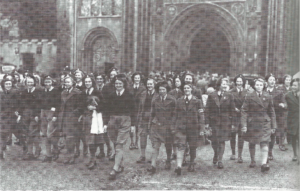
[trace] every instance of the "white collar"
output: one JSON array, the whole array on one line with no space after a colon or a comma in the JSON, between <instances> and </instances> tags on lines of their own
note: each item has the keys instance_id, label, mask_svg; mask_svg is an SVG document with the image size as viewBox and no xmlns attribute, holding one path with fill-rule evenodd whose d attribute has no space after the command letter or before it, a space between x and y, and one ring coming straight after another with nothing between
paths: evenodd
<instances>
[{"instance_id":1,"label":"white collar","mask_svg":"<svg viewBox=\"0 0 300 191\"><path fill-rule=\"evenodd\" d=\"M138 88L137 89L139 88L139 84L134 84L134 88Z\"/></svg>"},{"instance_id":2,"label":"white collar","mask_svg":"<svg viewBox=\"0 0 300 191\"><path fill-rule=\"evenodd\" d=\"M161 99L165 100L167 96L167 94L163 97L160 96Z\"/></svg>"},{"instance_id":3,"label":"white collar","mask_svg":"<svg viewBox=\"0 0 300 191\"><path fill-rule=\"evenodd\" d=\"M86 93L88 93L88 95L91 95L92 91L93 93L94 88L92 87L88 89L86 89Z\"/></svg>"},{"instance_id":4,"label":"white collar","mask_svg":"<svg viewBox=\"0 0 300 191\"><path fill-rule=\"evenodd\" d=\"M33 88L29 90L30 89L26 90L30 93L33 93L35 91L35 87L33 87Z\"/></svg>"},{"instance_id":5,"label":"white collar","mask_svg":"<svg viewBox=\"0 0 300 191\"><path fill-rule=\"evenodd\" d=\"M150 92L150 95L153 95L155 91L154 89L151 91L148 91L148 94Z\"/></svg>"},{"instance_id":6,"label":"white collar","mask_svg":"<svg viewBox=\"0 0 300 191\"><path fill-rule=\"evenodd\" d=\"M243 91L243 87L239 88L237 86L237 90L238 92Z\"/></svg>"},{"instance_id":7,"label":"white collar","mask_svg":"<svg viewBox=\"0 0 300 191\"><path fill-rule=\"evenodd\" d=\"M185 94L184 99L188 98L189 102L192 98L192 94L188 96L186 96Z\"/></svg>"},{"instance_id":8,"label":"white collar","mask_svg":"<svg viewBox=\"0 0 300 191\"><path fill-rule=\"evenodd\" d=\"M124 89L119 92L120 94L121 97L123 93L124 93L125 89ZM118 95L118 91L116 91L117 96Z\"/></svg>"},{"instance_id":9,"label":"white collar","mask_svg":"<svg viewBox=\"0 0 300 191\"><path fill-rule=\"evenodd\" d=\"M82 82L81 80L78 84L76 81L76 86L82 86Z\"/></svg>"},{"instance_id":10,"label":"white collar","mask_svg":"<svg viewBox=\"0 0 300 191\"><path fill-rule=\"evenodd\" d=\"M256 91L256 92L259 97L260 94L261 96L263 92L260 93Z\"/></svg>"},{"instance_id":11,"label":"white collar","mask_svg":"<svg viewBox=\"0 0 300 191\"><path fill-rule=\"evenodd\" d=\"M217 92L218 96L225 94L223 93L225 92L220 91Z\"/></svg>"},{"instance_id":12,"label":"white collar","mask_svg":"<svg viewBox=\"0 0 300 191\"><path fill-rule=\"evenodd\" d=\"M72 87L66 91L70 92L69 93L73 90L73 87Z\"/></svg>"},{"instance_id":13,"label":"white collar","mask_svg":"<svg viewBox=\"0 0 300 191\"><path fill-rule=\"evenodd\" d=\"M104 88L104 82L101 86L97 86L98 88L98 90L102 90L103 86Z\"/></svg>"},{"instance_id":14,"label":"white collar","mask_svg":"<svg viewBox=\"0 0 300 191\"><path fill-rule=\"evenodd\" d=\"M52 85L49 89L49 91L52 91L54 88ZM45 88L45 92L47 92L47 88Z\"/></svg>"},{"instance_id":15,"label":"white collar","mask_svg":"<svg viewBox=\"0 0 300 191\"><path fill-rule=\"evenodd\" d=\"M271 88L272 87L267 87L267 91L273 92L273 91L275 87Z\"/></svg>"}]
</instances>

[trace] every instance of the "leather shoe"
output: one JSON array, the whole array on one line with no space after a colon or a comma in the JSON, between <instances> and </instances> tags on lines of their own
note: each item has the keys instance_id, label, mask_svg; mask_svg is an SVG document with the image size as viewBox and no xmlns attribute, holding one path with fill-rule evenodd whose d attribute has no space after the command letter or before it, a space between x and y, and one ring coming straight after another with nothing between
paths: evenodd
<instances>
[{"instance_id":1,"label":"leather shoe","mask_svg":"<svg viewBox=\"0 0 300 191\"><path fill-rule=\"evenodd\" d=\"M284 146L286 145L279 145L279 149L282 151L287 151L289 149Z\"/></svg>"},{"instance_id":2,"label":"leather shoe","mask_svg":"<svg viewBox=\"0 0 300 191\"><path fill-rule=\"evenodd\" d=\"M185 159L182 164L182 166L187 166L188 164Z\"/></svg>"},{"instance_id":3,"label":"leather shoe","mask_svg":"<svg viewBox=\"0 0 300 191\"><path fill-rule=\"evenodd\" d=\"M115 154L114 154L109 157L109 161L115 161Z\"/></svg>"},{"instance_id":4,"label":"leather shoe","mask_svg":"<svg viewBox=\"0 0 300 191\"><path fill-rule=\"evenodd\" d=\"M137 163L142 164L140 163L145 163L146 162L146 158L141 156L136 162Z\"/></svg>"},{"instance_id":5,"label":"leather shoe","mask_svg":"<svg viewBox=\"0 0 300 191\"><path fill-rule=\"evenodd\" d=\"M91 165L94 161L91 157L88 162L88 163L85 164L86 167L87 165L87 167Z\"/></svg>"},{"instance_id":6,"label":"leather shoe","mask_svg":"<svg viewBox=\"0 0 300 191\"><path fill-rule=\"evenodd\" d=\"M105 153L104 152L100 152L96 157L98 159L104 158L105 157Z\"/></svg>"},{"instance_id":7,"label":"leather shoe","mask_svg":"<svg viewBox=\"0 0 300 191\"><path fill-rule=\"evenodd\" d=\"M53 154L52 159L54 161L56 161L59 157L59 153L55 153L57 154Z\"/></svg>"},{"instance_id":8,"label":"leather shoe","mask_svg":"<svg viewBox=\"0 0 300 191\"><path fill-rule=\"evenodd\" d=\"M243 163L243 161L242 157L238 157L237 163L238 162L239 163Z\"/></svg>"},{"instance_id":9,"label":"leather shoe","mask_svg":"<svg viewBox=\"0 0 300 191\"><path fill-rule=\"evenodd\" d=\"M171 162L170 161L166 161L165 168L166 170L170 170L171 168Z\"/></svg>"},{"instance_id":10,"label":"leather shoe","mask_svg":"<svg viewBox=\"0 0 300 191\"><path fill-rule=\"evenodd\" d=\"M108 147L107 151L107 155L106 156L108 157L112 155L112 151L111 147Z\"/></svg>"},{"instance_id":11,"label":"leather shoe","mask_svg":"<svg viewBox=\"0 0 300 191\"><path fill-rule=\"evenodd\" d=\"M297 155L296 157L295 155L292 160L293 161L297 161L298 159Z\"/></svg>"},{"instance_id":12,"label":"leather shoe","mask_svg":"<svg viewBox=\"0 0 300 191\"><path fill-rule=\"evenodd\" d=\"M268 164L263 164L261 167L261 172L264 172L269 171L270 168Z\"/></svg>"},{"instance_id":13,"label":"leather shoe","mask_svg":"<svg viewBox=\"0 0 300 191\"><path fill-rule=\"evenodd\" d=\"M74 158L78 158L80 156L80 152L76 152L74 155Z\"/></svg>"},{"instance_id":14,"label":"leather shoe","mask_svg":"<svg viewBox=\"0 0 300 191\"><path fill-rule=\"evenodd\" d=\"M255 168L256 166L256 162L255 161L251 161L250 165L248 166L251 168Z\"/></svg>"},{"instance_id":15,"label":"leather shoe","mask_svg":"<svg viewBox=\"0 0 300 191\"><path fill-rule=\"evenodd\" d=\"M122 173L124 171L124 167L123 166L119 166L119 170L115 172L118 173Z\"/></svg>"},{"instance_id":16,"label":"leather shoe","mask_svg":"<svg viewBox=\"0 0 300 191\"><path fill-rule=\"evenodd\" d=\"M89 166L87 167L89 170L93 170L96 166L96 164L97 166L96 161L92 161L94 162L91 162Z\"/></svg>"},{"instance_id":17,"label":"leather shoe","mask_svg":"<svg viewBox=\"0 0 300 191\"><path fill-rule=\"evenodd\" d=\"M213 164L217 164L218 160L218 159L215 155L213 158Z\"/></svg>"},{"instance_id":18,"label":"leather shoe","mask_svg":"<svg viewBox=\"0 0 300 191\"><path fill-rule=\"evenodd\" d=\"M116 171L113 169L109 174L109 180L115 180L116 178Z\"/></svg>"},{"instance_id":19,"label":"leather shoe","mask_svg":"<svg viewBox=\"0 0 300 191\"><path fill-rule=\"evenodd\" d=\"M147 169L147 170L150 174L151 175L155 174L156 172L156 168L152 166L150 166L152 167Z\"/></svg>"},{"instance_id":20,"label":"leather shoe","mask_svg":"<svg viewBox=\"0 0 300 191\"><path fill-rule=\"evenodd\" d=\"M272 153L273 152L269 152L268 156L268 160L273 160L274 159Z\"/></svg>"},{"instance_id":21,"label":"leather shoe","mask_svg":"<svg viewBox=\"0 0 300 191\"><path fill-rule=\"evenodd\" d=\"M178 166L175 170L175 174L176 172L179 177L181 174L181 168L179 167Z\"/></svg>"},{"instance_id":22,"label":"leather shoe","mask_svg":"<svg viewBox=\"0 0 300 191\"><path fill-rule=\"evenodd\" d=\"M235 155L231 155L230 160L235 160L235 158L236 160Z\"/></svg>"},{"instance_id":23,"label":"leather shoe","mask_svg":"<svg viewBox=\"0 0 300 191\"><path fill-rule=\"evenodd\" d=\"M36 148L35 152L35 156L33 157L38 158L40 155L42 150L41 147L37 147L39 148Z\"/></svg>"},{"instance_id":24,"label":"leather shoe","mask_svg":"<svg viewBox=\"0 0 300 191\"><path fill-rule=\"evenodd\" d=\"M176 154L172 154L171 160L176 160L177 159L177 155Z\"/></svg>"},{"instance_id":25,"label":"leather shoe","mask_svg":"<svg viewBox=\"0 0 300 191\"><path fill-rule=\"evenodd\" d=\"M194 163L190 163L188 169L189 172L194 172L195 170L194 166L196 165Z\"/></svg>"},{"instance_id":26,"label":"leather shoe","mask_svg":"<svg viewBox=\"0 0 300 191\"><path fill-rule=\"evenodd\" d=\"M223 169L224 167L222 162L218 162L218 169Z\"/></svg>"},{"instance_id":27,"label":"leather shoe","mask_svg":"<svg viewBox=\"0 0 300 191\"><path fill-rule=\"evenodd\" d=\"M45 156L42 161L42 163L49 162L53 161L52 160L52 157Z\"/></svg>"}]
</instances>

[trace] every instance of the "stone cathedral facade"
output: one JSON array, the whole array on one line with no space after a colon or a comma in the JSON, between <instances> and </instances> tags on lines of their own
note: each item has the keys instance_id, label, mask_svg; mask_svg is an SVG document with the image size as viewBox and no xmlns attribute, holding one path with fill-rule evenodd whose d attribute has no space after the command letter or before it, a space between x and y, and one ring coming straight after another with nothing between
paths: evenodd
<instances>
[{"instance_id":1,"label":"stone cathedral facade","mask_svg":"<svg viewBox=\"0 0 300 191\"><path fill-rule=\"evenodd\" d=\"M55 0L49 0L51 9L55 14L55 37L46 41L54 43L56 54L56 61L48 69L56 70L68 65L72 68L81 68L86 71L104 71L106 62L113 63L122 71L141 71L146 73L152 70L177 71L185 69L202 72L208 71L212 73L235 75L239 73L253 73L263 75L270 72L280 76L286 73L295 74L299 69L299 44L294 42L299 42L299 1L295 0ZM9 41L2 40L2 47ZM24 40L18 35L19 42ZM24 0L33 2L35 0Z\"/></svg>"}]
</instances>

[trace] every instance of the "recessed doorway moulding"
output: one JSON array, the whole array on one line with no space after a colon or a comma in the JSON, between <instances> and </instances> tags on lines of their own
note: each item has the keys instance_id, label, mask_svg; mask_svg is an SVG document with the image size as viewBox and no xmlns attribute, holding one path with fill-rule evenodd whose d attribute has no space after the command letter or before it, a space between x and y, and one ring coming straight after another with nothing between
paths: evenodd
<instances>
[{"instance_id":1,"label":"recessed doorway moulding","mask_svg":"<svg viewBox=\"0 0 300 191\"><path fill-rule=\"evenodd\" d=\"M200 15L200 19L197 17L198 21L193 23L192 27L187 27L190 20L196 17L190 14L198 14L201 10L210 11L220 18L213 21L216 23L209 22L205 24L212 24L222 31L227 38L229 42L230 46L230 73L233 75L241 71L245 64L244 57L244 49L245 44L244 41L245 31L238 21L236 17L227 10L220 6L216 4L210 3L199 3L187 7L180 12L170 23L166 28L164 35L165 46L164 47L164 52L162 60L166 68L172 68L171 63L165 63L166 59L167 60L171 61L175 59L169 58L168 52L172 50L171 45L175 43L179 50L179 53L185 53L179 56L187 57L189 53L188 47L190 47L192 41L196 34L200 31L203 26L204 25L200 25L206 22L204 17L201 21L201 14L197 15ZM238 63L243 65L240 67L236 67ZM196 27L201 26L198 28Z\"/></svg>"},{"instance_id":2,"label":"recessed doorway moulding","mask_svg":"<svg viewBox=\"0 0 300 191\"><path fill-rule=\"evenodd\" d=\"M119 50L119 44L116 37L112 31L105 27L104 27L100 26L102 27L97 27L92 29L86 33L83 39L80 43L81 59L80 57L79 60L81 60L82 65L78 66L86 71L92 71L94 68L94 66L92 66L92 51L93 45L97 39L101 37L105 37L109 38L112 42L115 50L116 50L116 54L118 54ZM121 57L120 56L120 55L116 55L117 58ZM120 63L114 63L118 65ZM117 61L118 62L119 62L119 58Z\"/></svg>"}]
</instances>

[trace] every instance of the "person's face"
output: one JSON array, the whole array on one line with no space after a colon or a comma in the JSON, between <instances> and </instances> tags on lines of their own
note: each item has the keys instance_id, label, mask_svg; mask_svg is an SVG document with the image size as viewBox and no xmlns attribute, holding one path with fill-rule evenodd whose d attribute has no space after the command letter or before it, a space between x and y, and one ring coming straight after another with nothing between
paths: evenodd
<instances>
[{"instance_id":1,"label":"person's face","mask_svg":"<svg viewBox=\"0 0 300 191\"><path fill-rule=\"evenodd\" d=\"M153 78L154 80L155 76L155 73L154 72L150 72L149 74L149 78Z\"/></svg>"},{"instance_id":2,"label":"person's face","mask_svg":"<svg viewBox=\"0 0 300 191\"><path fill-rule=\"evenodd\" d=\"M9 75L6 77L6 79L11 80L13 80L13 77Z\"/></svg>"},{"instance_id":3,"label":"person's face","mask_svg":"<svg viewBox=\"0 0 300 191\"><path fill-rule=\"evenodd\" d=\"M44 82L45 87L48 89L50 89L50 88L52 85L52 80L48 79L47 78Z\"/></svg>"},{"instance_id":4,"label":"person's face","mask_svg":"<svg viewBox=\"0 0 300 191\"><path fill-rule=\"evenodd\" d=\"M158 71L155 75L155 79L157 80L161 79L161 75Z\"/></svg>"},{"instance_id":5,"label":"person's face","mask_svg":"<svg viewBox=\"0 0 300 191\"><path fill-rule=\"evenodd\" d=\"M116 71L112 71L110 74L110 79L113 79L117 74L117 72Z\"/></svg>"},{"instance_id":6,"label":"person's face","mask_svg":"<svg viewBox=\"0 0 300 191\"><path fill-rule=\"evenodd\" d=\"M160 86L159 89L159 95L163 97L167 94L167 89L164 87Z\"/></svg>"},{"instance_id":7,"label":"person's face","mask_svg":"<svg viewBox=\"0 0 300 191\"><path fill-rule=\"evenodd\" d=\"M147 88L149 91L153 91L154 87L154 83L153 80L148 80L147 83Z\"/></svg>"},{"instance_id":8,"label":"person's face","mask_svg":"<svg viewBox=\"0 0 300 191\"><path fill-rule=\"evenodd\" d=\"M220 88L221 91L227 91L228 86L227 81L223 80L221 83Z\"/></svg>"},{"instance_id":9,"label":"person's face","mask_svg":"<svg viewBox=\"0 0 300 191\"><path fill-rule=\"evenodd\" d=\"M14 75L15 78L18 83L20 79L19 76L19 75Z\"/></svg>"},{"instance_id":10,"label":"person's face","mask_svg":"<svg viewBox=\"0 0 300 191\"><path fill-rule=\"evenodd\" d=\"M34 80L32 78L28 78L26 81L26 85L28 89L32 89L34 86Z\"/></svg>"},{"instance_id":11,"label":"person's face","mask_svg":"<svg viewBox=\"0 0 300 191\"><path fill-rule=\"evenodd\" d=\"M73 83L71 79L70 78L66 78L68 79L65 79L64 83L66 88L69 89L73 86Z\"/></svg>"},{"instance_id":12,"label":"person's face","mask_svg":"<svg viewBox=\"0 0 300 191\"><path fill-rule=\"evenodd\" d=\"M291 90L295 93L299 92L299 83L295 81L295 83L294 81L291 87Z\"/></svg>"},{"instance_id":13,"label":"person's face","mask_svg":"<svg viewBox=\"0 0 300 191\"><path fill-rule=\"evenodd\" d=\"M75 75L75 78L77 82L81 81L82 79L82 74L79 72L78 71Z\"/></svg>"},{"instance_id":14,"label":"person's face","mask_svg":"<svg viewBox=\"0 0 300 191\"><path fill-rule=\"evenodd\" d=\"M291 80L291 78L290 77L286 77L284 82L285 86L290 86Z\"/></svg>"},{"instance_id":15,"label":"person's face","mask_svg":"<svg viewBox=\"0 0 300 191\"><path fill-rule=\"evenodd\" d=\"M268 82L268 86L273 87L274 87L275 83L276 83L275 78L276 77L271 76L270 78L269 76Z\"/></svg>"},{"instance_id":16,"label":"person's face","mask_svg":"<svg viewBox=\"0 0 300 191\"><path fill-rule=\"evenodd\" d=\"M60 80L63 84L63 82L65 77L65 75L61 75Z\"/></svg>"},{"instance_id":17,"label":"person's face","mask_svg":"<svg viewBox=\"0 0 300 191\"><path fill-rule=\"evenodd\" d=\"M97 76L96 79L96 81L98 85L102 85L104 82L104 78L103 80L102 76Z\"/></svg>"},{"instance_id":18,"label":"person's face","mask_svg":"<svg viewBox=\"0 0 300 191\"><path fill-rule=\"evenodd\" d=\"M175 84L176 88L179 88L181 85L181 80L178 78L175 79Z\"/></svg>"},{"instance_id":19,"label":"person's face","mask_svg":"<svg viewBox=\"0 0 300 191\"><path fill-rule=\"evenodd\" d=\"M243 82L242 78L237 78L236 82L236 86L240 88L242 87L243 83Z\"/></svg>"},{"instance_id":20,"label":"person's face","mask_svg":"<svg viewBox=\"0 0 300 191\"><path fill-rule=\"evenodd\" d=\"M185 95L189 96L190 94L191 96L192 89L189 85L185 85L184 87L184 91Z\"/></svg>"},{"instance_id":21,"label":"person's face","mask_svg":"<svg viewBox=\"0 0 300 191\"><path fill-rule=\"evenodd\" d=\"M140 82L140 75L135 75L134 78L134 82L135 84L139 84Z\"/></svg>"},{"instance_id":22,"label":"person's face","mask_svg":"<svg viewBox=\"0 0 300 191\"><path fill-rule=\"evenodd\" d=\"M6 81L4 84L4 88L9 91L10 89L11 91L12 86L12 82L10 81Z\"/></svg>"},{"instance_id":23,"label":"person's face","mask_svg":"<svg viewBox=\"0 0 300 191\"><path fill-rule=\"evenodd\" d=\"M185 78L185 83L192 83L193 81L193 80L192 76L188 75L186 75Z\"/></svg>"},{"instance_id":24,"label":"person's face","mask_svg":"<svg viewBox=\"0 0 300 191\"><path fill-rule=\"evenodd\" d=\"M115 87L117 91L122 91L124 88L124 83L122 81L118 80L116 80L115 83Z\"/></svg>"},{"instance_id":25,"label":"person's face","mask_svg":"<svg viewBox=\"0 0 300 191\"><path fill-rule=\"evenodd\" d=\"M259 81L256 81L255 86L256 91L260 93L262 92L264 87L264 83Z\"/></svg>"},{"instance_id":26,"label":"person's face","mask_svg":"<svg viewBox=\"0 0 300 191\"><path fill-rule=\"evenodd\" d=\"M91 88L92 86L92 82L91 78L86 78L85 80L85 84L86 88Z\"/></svg>"}]
</instances>

